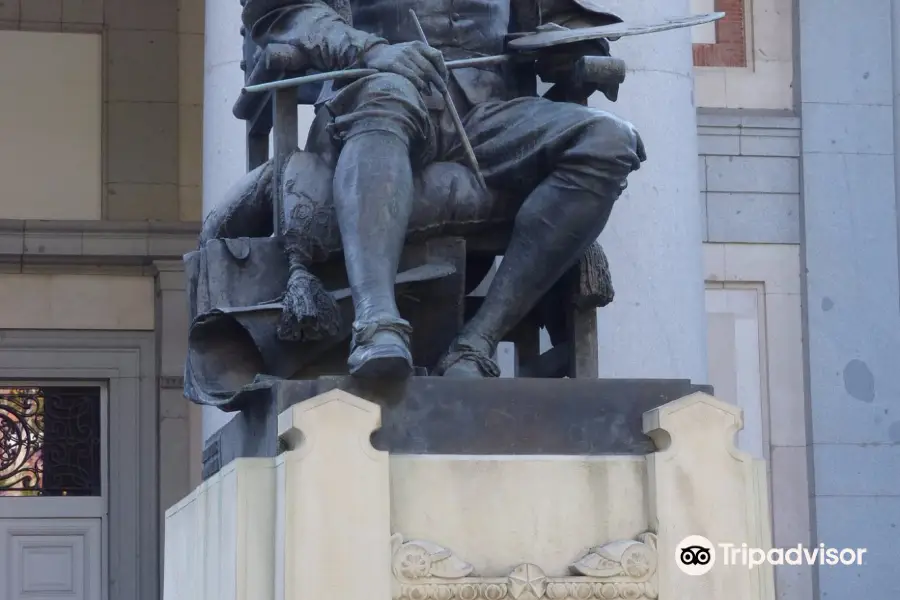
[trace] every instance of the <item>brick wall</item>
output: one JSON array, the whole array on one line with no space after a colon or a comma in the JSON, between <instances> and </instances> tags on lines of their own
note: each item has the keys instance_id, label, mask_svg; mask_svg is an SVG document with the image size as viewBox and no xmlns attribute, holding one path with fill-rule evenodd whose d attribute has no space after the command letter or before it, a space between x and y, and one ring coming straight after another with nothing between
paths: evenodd
<instances>
[{"instance_id":1,"label":"brick wall","mask_svg":"<svg viewBox=\"0 0 900 600\"><path fill-rule=\"evenodd\" d=\"M715 22L715 37L708 34L698 41L716 43L695 43L693 50L695 69L695 97L697 106L707 108L793 111L794 107L793 77L794 73L793 0L704 0L695 0L695 10L706 12L713 9L727 13L725 18Z\"/></svg>"},{"instance_id":2,"label":"brick wall","mask_svg":"<svg viewBox=\"0 0 900 600\"><path fill-rule=\"evenodd\" d=\"M742 67L747 66L747 54L745 16L745 0L715 0L715 8L716 12L726 12L726 17L716 22L716 44L694 44L693 51L695 66L708 67Z\"/></svg>"}]
</instances>

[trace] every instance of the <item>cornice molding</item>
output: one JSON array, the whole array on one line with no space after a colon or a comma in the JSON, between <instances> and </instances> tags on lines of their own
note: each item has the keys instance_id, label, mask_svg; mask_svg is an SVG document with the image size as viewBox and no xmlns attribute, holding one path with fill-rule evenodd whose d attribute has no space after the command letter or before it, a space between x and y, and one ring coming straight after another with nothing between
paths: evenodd
<instances>
[{"instance_id":1,"label":"cornice molding","mask_svg":"<svg viewBox=\"0 0 900 600\"><path fill-rule=\"evenodd\" d=\"M162 260L181 261L183 255L195 249L200 228L200 222L152 222L17 220L0 220L0 263L43 264L143 265Z\"/></svg>"}]
</instances>

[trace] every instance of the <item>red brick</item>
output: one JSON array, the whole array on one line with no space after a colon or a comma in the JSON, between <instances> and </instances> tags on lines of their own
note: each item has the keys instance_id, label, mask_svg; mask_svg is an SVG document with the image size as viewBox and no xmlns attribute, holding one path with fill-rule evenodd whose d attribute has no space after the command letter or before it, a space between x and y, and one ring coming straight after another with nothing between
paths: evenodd
<instances>
[{"instance_id":1,"label":"red brick","mask_svg":"<svg viewBox=\"0 0 900 600\"><path fill-rule=\"evenodd\" d=\"M716 44L693 44L694 65L706 67L747 67L746 35L745 22L745 0L716 0L715 5L716 11L725 12L727 16L716 22Z\"/></svg>"}]
</instances>

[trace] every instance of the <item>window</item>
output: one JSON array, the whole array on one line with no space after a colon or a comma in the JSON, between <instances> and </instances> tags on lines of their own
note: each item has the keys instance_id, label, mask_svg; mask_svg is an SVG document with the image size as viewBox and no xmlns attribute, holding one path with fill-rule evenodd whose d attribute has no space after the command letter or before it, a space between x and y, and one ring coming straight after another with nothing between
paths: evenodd
<instances>
[{"instance_id":1,"label":"window","mask_svg":"<svg viewBox=\"0 0 900 600\"><path fill-rule=\"evenodd\" d=\"M0 176L4 186L0 199L0 219L40 219L95 220L101 217L102 64L101 37L97 34L18 31L0 31Z\"/></svg>"},{"instance_id":2,"label":"window","mask_svg":"<svg viewBox=\"0 0 900 600\"><path fill-rule=\"evenodd\" d=\"M101 496L101 396L99 387L0 387L0 496Z\"/></svg>"}]
</instances>

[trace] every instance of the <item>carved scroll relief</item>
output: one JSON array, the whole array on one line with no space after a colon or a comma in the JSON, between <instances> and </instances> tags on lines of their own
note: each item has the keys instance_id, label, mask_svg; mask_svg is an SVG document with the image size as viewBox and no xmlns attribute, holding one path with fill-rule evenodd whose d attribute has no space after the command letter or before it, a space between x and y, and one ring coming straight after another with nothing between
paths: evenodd
<instances>
[{"instance_id":1,"label":"carved scroll relief","mask_svg":"<svg viewBox=\"0 0 900 600\"><path fill-rule=\"evenodd\" d=\"M392 535L392 568L394 579L393 600L536 600L546 598L550 600L639 600L643 599L654 600L658 597L656 579L657 557L656 534L645 533L632 540L615 541L590 549L569 567L573 575L568 577L548 577L539 566L525 563L516 567L505 577L482 577L473 575L474 567L458 557L450 550L428 541L415 540L405 541L401 534Z\"/></svg>"}]
</instances>

